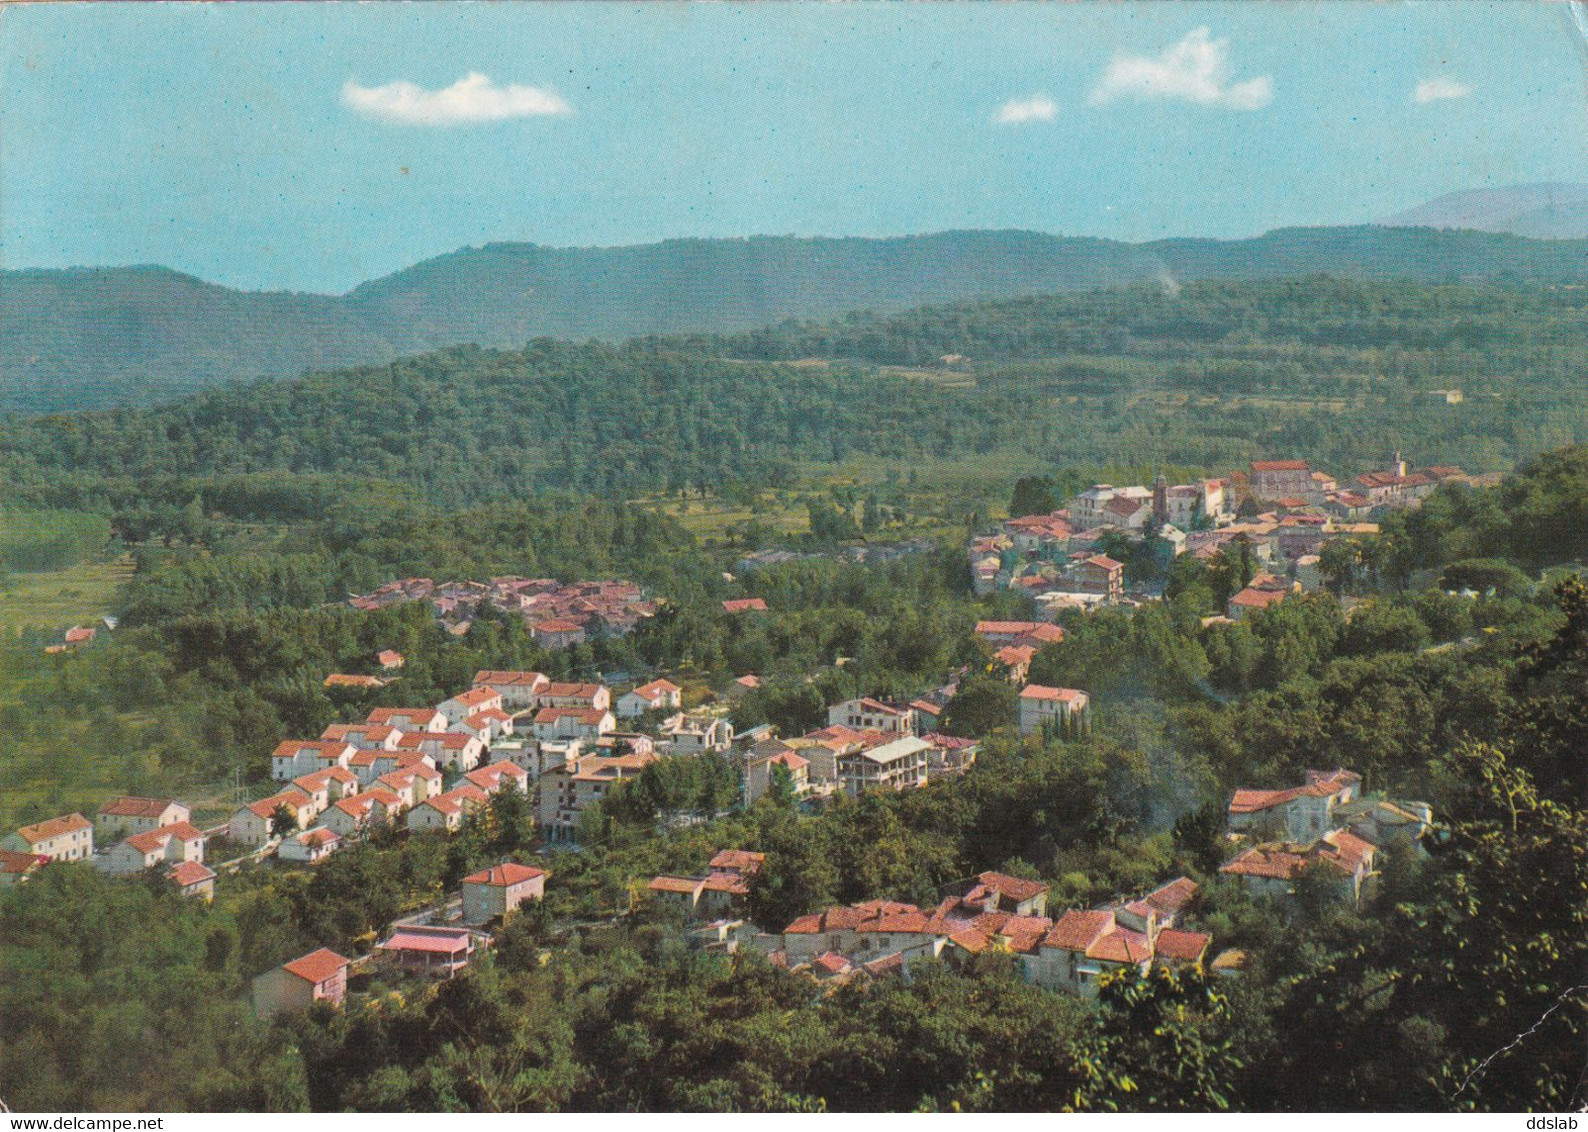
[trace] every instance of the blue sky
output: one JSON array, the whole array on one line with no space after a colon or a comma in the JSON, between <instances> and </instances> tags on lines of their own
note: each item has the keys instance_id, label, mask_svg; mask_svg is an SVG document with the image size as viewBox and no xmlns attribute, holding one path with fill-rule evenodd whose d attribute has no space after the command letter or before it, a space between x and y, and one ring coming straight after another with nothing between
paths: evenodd
<instances>
[{"instance_id":1,"label":"blue sky","mask_svg":"<svg viewBox=\"0 0 1588 1132\"><path fill-rule=\"evenodd\" d=\"M974 4L429 4L23 5L0 14L0 256L7 267L160 263L238 288L336 291L461 246L505 239L571 246L749 234L891 235L972 227L1011 227L1135 240L1177 235L1245 236L1283 225L1366 221L1452 190L1546 180L1588 181L1587 56L1563 4L1502 3Z\"/></svg>"}]
</instances>

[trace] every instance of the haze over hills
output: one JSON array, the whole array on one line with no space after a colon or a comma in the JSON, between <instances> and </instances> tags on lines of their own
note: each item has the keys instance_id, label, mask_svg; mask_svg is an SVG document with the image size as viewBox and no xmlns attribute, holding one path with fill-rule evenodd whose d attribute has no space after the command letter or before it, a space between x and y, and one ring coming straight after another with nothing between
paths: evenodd
<instances>
[{"instance_id":1,"label":"haze over hills","mask_svg":"<svg viewBox=\"0 0 1588 1132\"><path fill-rule=\"evenodd\" d=\"M826 319L854 310L891 311L927 304L1218 278L1249 279L1320 273L1367 279L1588 282L1588 240L1543 241L1499 233L1365 226L1280 230L1246 240L1177 239L1138 244L1018 231L965 231L889 239L768 237L672 241L635 247L558 249L526 244L492 244L439 256L337 296L236 291L159 267L11 271L0 275L0 410L43 412L159 402L210 385L391 360L398 355L461 343L514 348L535 337L616 339L654 333L745 330L789 319Z\"/></svg>"},{"instance_id":2,"label":"haze over hills","mask_svg":"<svg viewBox=\"0 0 1588 1132\"><path fill-rule=\"evenodd\" d=\"M1506 233L1539 239L1580 239L1588 237L1588 184L1544 183L1453 192L1377 222L1389 227L1427 227L1441 229L1469 229Z\"/></svg>"}]
</instances>

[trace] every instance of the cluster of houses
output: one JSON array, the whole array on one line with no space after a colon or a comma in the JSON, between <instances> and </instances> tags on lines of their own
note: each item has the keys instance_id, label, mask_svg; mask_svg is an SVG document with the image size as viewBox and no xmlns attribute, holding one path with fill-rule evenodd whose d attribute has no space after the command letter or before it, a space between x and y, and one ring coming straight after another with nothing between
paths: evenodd
<instances>
[{"instance_id":1,"label":"cluster of houses","mask_svg":"<svg viewBox=\"0 0 1588 1132\"><path fill-rule=\"evenodd\" d=\"M212 896L216 873L204 863L205 846L211 834L192 825L190 808L172 799L120 796L105 802L92 821L77 812L22 827L0 840L0 886L21 883L50 860L83 862L116 876L156 869L183 894L209 900ZM96 853L96 836L105 848Z\"/></svg>"},{"instance_id":2,"label":"cluster of houses","mask_svg":"<svg viewBox=\"0 0 1588 1132\"><path fill-rule=\"evenodd\" d=\"M626 635L658 611L658 601L647 599L640 586L624 581L590 581L565 584L552 579L500 577L485 583L470 581L435 582L427 578L407 578L391 582L368 594L351 597L348 604L360 610L374 610L409 601L429 601L441 622L453 633L463 634L482 611L521 615L537 643L547 648L566 648L594 637Z\"/></svg>"},{"instance_id":3,"label":"cluster of houses","mask_svg":"<svg viewBox=\"0 0 1588 1132\"><path fill-rule=\"evenodd\" d=\"M1053 920L1047 916L1047 884L989 871L955 885L933 909L879 899L833 908L799 917L779 932L761 933L742 918L749 882L762 866L762 854L726 849L712 859L707 873L690 876L661 875L650 879L645 892L653 903L679 908L694 925L692 939L706 948L734 951L744 947L760 950L776 965L836 984L863 977L910 976L916 964L938 958L954 964L993 949L1013 954L1025 979L1038 986L1086 998L1095 997L1102 976L1118 970L1204 964L1212 938L1185 925L1199 886L1187 878L1178 878L1139 898L1112 902L1090 910L1070 910ZM1213 965L1221 970L1234 966L1231 957Z\"/></svg>"},{"instance_id":4,"label":"cluster of houses","mask_svg":"<svg viewBox=\"0 0 1588 1132\"><path fill-rule=\"evenodd\" d=\"M398 922L375 947L373 957L391 971L432 978L451 978L464 971L476 950L491 943L491 927L500 925L525 902L543 900L548 873L543 870L508 860L465 877L460 884L461 920L455 923L430 923L412 919ZM347 997L351 968L363 960L352 960L324 947L255 976L250 996L256 1017L267 1020L282 1014L301 1012L320 1002L342 1007Z\"/></svg>"},{"instance_id":5,"label":"cluster of houses","mask_svg":"<svg viewBox=\"0 0 1588 1132\"><path fill-rule=\"evenodd\" d=\"M979 596L1007 589L1028 594L1050 620L1061 608L1148 601L1154 594L1126 589L1122 565L1099 550L1110 533L1138 543L1150 538L1164 561L1188 553L1207 560L1240 539L1249 544L1255 565L1300 589L1315 590L1323 585L1318 552L1330 538L1375 533L1378 514L1417 506L1440 484L1458 482L1487 486L1494 477L1470 477L1457 467L1438 466L1412 471L1397 452L1386 468L1361 474L1343 489L1334 477L1300 460L1257 461L1226 478L1171 485L1161 475L1152 487L1097 484L1073 497L1065 508L1046 515L1020 516L1004 521L997 530L973 538L967 550L974 589Z\"/></svg>"},{"instance_id":6,"label":"cluster of houses","mask_svg":"<svg viewBox=\"0 0 1588 1132\"><path fill-rule=\"evenodd\" d=\"M1342 897L1357 905L1371 892L1378 852L1388 846L1415 848L1432 828L1432 808L1425 802L1359 797L1361 776L1343 768L1330 771L1307 770L1304 784L1278 789L1238 789L1229 804L1227 819L1228 837L1242 848L1220 869L1223 874L1239 878L1253 894L1281 898L1294 897L1301 878L1309 873L1326 879Z\"/></svg>"}]
</instances>

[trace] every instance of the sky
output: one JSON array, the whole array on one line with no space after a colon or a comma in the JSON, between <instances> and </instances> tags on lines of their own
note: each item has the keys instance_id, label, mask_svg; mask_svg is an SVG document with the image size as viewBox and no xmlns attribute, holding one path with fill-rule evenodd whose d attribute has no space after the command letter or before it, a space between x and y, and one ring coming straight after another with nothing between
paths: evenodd
<instances>
[{"instance_id":1,"label":"sky","mask_svg":"<svg viewBox=\"0 0 1588 1132\"><path fill-rule=\"evenodd\" d=\"M571 246L639 243L674 237L766 234L888 236L966 228L1016 228L1137 241L1172 236L1244 237L1286 225L1368 222L1450 191L1544 181L1588 182L1588 54L1566 3L1432 3L816 3L80 4L7 6L0 14L0 264L8 268L161 264L233 287L338 292L432 256L497 240Z\"/></svg>"}]
</instances>

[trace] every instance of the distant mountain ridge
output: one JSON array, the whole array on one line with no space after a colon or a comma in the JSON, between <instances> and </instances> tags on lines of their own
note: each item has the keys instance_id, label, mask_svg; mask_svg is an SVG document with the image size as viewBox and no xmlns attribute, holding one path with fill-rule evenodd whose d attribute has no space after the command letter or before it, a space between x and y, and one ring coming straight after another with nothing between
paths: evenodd
<instances>
[{"instance_id":1,"label":"distant mountain ridge","mask_svg":"<svg viewBox=\"0 0 1588 1132\"><path fill-rule=\"evenodd\" d=\"M856 310L893 311L929 304L1216 278L1251 279L1323 273L1367 279L1588 282L1588 240L1546 241L1479 231L1361 227L1282 229L1245 240L1177 239L1138 244L1019 231L964 231L887 239L767 237L672 241L631 247L563 249L527 244L491 244L439 256L336 296L236 291L160 267L0 271L0 411L40 412L154 403L216 384L390 361L397 356L462 343L515 348L536 337L612 339L689 331L734 332L790 319L829 319Z\"/></svg>"},{"instance_id":2,"label":"distant mountain ridge","mask_svg":"<svg viewBox=\"0 0 1588 1132\"><path fill-rule=\"evenodd\" d=\"M1382 219L1377 223L1391 227L1427 227L1439 229L1466 229L1505 233L1539 239L1580 239L1588 237L1588 183L1539 183L1450 193L1409 210Z\"/></svg>"}]
</instances>

